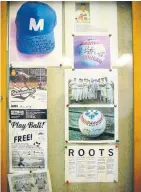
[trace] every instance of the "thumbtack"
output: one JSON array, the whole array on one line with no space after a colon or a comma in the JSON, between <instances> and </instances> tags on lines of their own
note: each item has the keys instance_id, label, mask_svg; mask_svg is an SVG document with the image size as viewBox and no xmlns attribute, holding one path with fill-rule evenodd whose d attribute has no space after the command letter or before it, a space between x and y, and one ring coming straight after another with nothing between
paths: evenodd
<instances>
[{"instance_id":1,"label":"thumbtack","mask_svg":"<svg viewBox=\"0 0 141 192\"><path fill-rule=\"evenodd\" d=\"M11 120L9 120L9 123L11 123Z\"/></svg>"},{"instance_id":2,"label":"thumbtack","mask_svg":"<svg viewBox=\"0 0 141 192\"><path fill-rule=\"evenodd\" d=\"M67 179L66 184L69 184L69 181Z\"/></svg>"},{"instance_id":3,"label":"thumbtack","mask_svg":"<svg viewBox=\"0 0 141 192\"><path fill-rule=\"evenodd\" d=\"M74 36L74 34L71 35Z\"/></svg>"},{"instance_id":4,"label":"thumbtack","mask_svg":"<svg viewBox=\"0 0 141 192\"><path fill-rule=\"evenodd\" d=\"M60 64L60 67L62 67L62 64Z\"/></svg>"},{"instance_id":5,"label":"thumbtack","mask_svg":"<svg viewBox=\"0 0 141 192\"><path fill-rule=\"evenodd\" d=\"M110 72L112 72L112 69L109 69Z\"/></svg>"},{"instance_id":6,"label":"thumbtack","mask_svg":"<svg viewBox=\"0 0 141 192\"><path fill-rule=\"evenodd\" d=\"M67 146L64 147L67 148Z\"/></svg>"},{"instance_id":7,"label":"thumbtack","mask_svg":"<svg viewBox=\"0 0 141 192\"><path fill-rule=\"evenodd\" d=\"M116 140L117 143L119 143L119 140Z\"/></svg>"},{"instance_id":8,"label":"thumbtack","mask_svg":"<svg viewBox=\"0 0 141 192\"><path fill-rule=\"evenodd\" d=\"M72 72L73 71L76 69L72 68Z\"/></svg>"},{"instance_id":9,"label":"thumbtack","mask_svg":"<svg viewBox=\"0 0 141 192\"><path fill-rule=\"evenodd\" d=\"M114 105L114 107L117 107L117 105Z\"/></svg>"},{"instance_id":10,"label":"thumbtack","mask_svg":"<svg viewBox=\"0 0 141 192\"><path fill-rule=\"evenodd\" d=\"M114 180L114 184L115 183L118 181Z\"/></svg>"},{"instance_id":11,"label":"thumbtack","mask_svg":"<svg viewBox=\"0 0 141 192\"><path fill-rule=\"evenodd\" d=\"M69 107L69 104L67 104L66 107Z\"/></svg>"},{"instance_id":12,"label":"thumbtack","mask_svg":"<svg viewBox=\"0 0 141 192\"><path fill-rule=\"evenodd\" d=\"M32 170L30 170L30 173L32 173Z\"/></svg>"},{"instance_id":13,"label":"thumbtack","mask_svg":"<svg viewBox=\"0 0 141 192\"><path fill-rule=\"evenodd\" d=\"M0 96L0 100L3 100L3 96Z\"/></svg>"},{"instance_id":14,"label":"thumbtack","mask_svg":"<svg viewBox=\"0 0 141 192\"><path fill-rule=\"evenodd\" d=\"M68 143L67 139L65 142Z\"/></svg>"},{"instance_id":15,"label":"thumbtack","mask_svg":"<svg viewBox=\"0 0 141 192\"><path fill-rule=\"evenodd\" d=\"M109 37L113 36L111 35L113 34L109 34Z\"/></svg>"},{"instance_id":16,"label":"thumbtack","mask_svg":"<svg viewBox=\"0 0 141 192\"><path fill-rule=\"evenodd\" d=\"M116 145L115 148L118 148L118 145Z\"/></svg>"}]
</instances>

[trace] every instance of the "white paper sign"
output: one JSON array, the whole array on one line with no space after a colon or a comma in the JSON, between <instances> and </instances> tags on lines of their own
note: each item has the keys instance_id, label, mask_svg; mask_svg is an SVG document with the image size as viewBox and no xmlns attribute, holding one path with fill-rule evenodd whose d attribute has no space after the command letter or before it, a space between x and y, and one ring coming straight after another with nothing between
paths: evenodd
<instances>
[{"instance_id":1,"label":"white paper sign","mask_svg":"<svg viewBox=\"0 0 141 192\"><path fill-rule=\"evenodd\" d=\"M72 182L114 182L118 180L118 147L117 149L115 145L79 145L75 145L70 146L67 146L67 147L65 151L65 181Z\"/></svg>"},{"instance_id":2,"label":"white paper sign","mask_svg":"<svg viewBox=\"0 0 141 192\"><path fill-rule=\"evenodd\" d=\"M38 170L45 170L47 166L47 120L42 119L38 120L31 119L31 120L25 120L18 119L20 120L14 120L14 119L9 121L9 163L10 173L17 171Z\"/></svg>"}]
</instances>

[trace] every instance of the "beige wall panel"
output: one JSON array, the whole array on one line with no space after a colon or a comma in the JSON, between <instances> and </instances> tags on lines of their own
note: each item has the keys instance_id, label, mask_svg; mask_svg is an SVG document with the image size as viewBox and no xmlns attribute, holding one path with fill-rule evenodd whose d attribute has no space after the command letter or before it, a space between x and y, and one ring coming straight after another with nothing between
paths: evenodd
<instances>
[{"instance_id":1,"label":"beige wall panel","mask_svg":"<svg viewBox=\"0 0 141 192\"><path fill-rule=\"evenodd\" d=\"M119 148L119 179L118 183L78 183L66 185L65 182L65 157L64 153L65 147L65 130L64 107L65 109L64 102L65 97L64 92L64 68L53 68L48 69L48 159L49 157L48 164L49 168L52 182L53 192L94 192L92 191L101 192L133 192L133 78L132 59L128 59L125 66L118 67L119 73L119 88L118 86L119 94L119 141L120 139ZM118 2L118 41L119 56L122 56L124 54L132 54L132 11L131 2Z\"/></svg>"}]
</instances>

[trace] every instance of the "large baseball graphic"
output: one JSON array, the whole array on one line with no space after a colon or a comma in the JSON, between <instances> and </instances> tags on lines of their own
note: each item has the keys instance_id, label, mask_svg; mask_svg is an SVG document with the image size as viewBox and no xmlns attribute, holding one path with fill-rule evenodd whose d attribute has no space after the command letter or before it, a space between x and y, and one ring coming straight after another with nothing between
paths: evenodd
<instances>
[{"instance_id":1,"label":"large baseball graphic","mask_svg":"<svg viewBox=\"0 0 141 192\"><path fill-rule=\"evenodd\" d=\"M89 110L84 112L83 112L80 117L79 120L79 127L82 134L89 137L97 137L101 135L105 130L106 126L106 120L104 116L100 111L94 110Z\"/></svg>"},{"instance_id":2,"label":"large baseball graphic","mask_svg":"<svg viewBox=\"0 0 141 192\"><path fill-rule=\"evenodd\" d=\"M86 65L93 66L97 66L101 64L104 60L106 56L106 50L103 44L97 40L95 39L88 39L86 40L80 44L79 48L78 49L78 53L81 58L82 63Z\"/></svg>"}]
</instances>

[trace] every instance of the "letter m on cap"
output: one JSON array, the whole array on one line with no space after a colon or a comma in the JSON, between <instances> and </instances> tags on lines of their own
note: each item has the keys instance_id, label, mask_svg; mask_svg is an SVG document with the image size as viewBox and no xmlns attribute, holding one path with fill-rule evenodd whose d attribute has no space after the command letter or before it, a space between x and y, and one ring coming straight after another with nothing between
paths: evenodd
<instances>
[{"instance_id":1,"label":"letter m on cap","mask_svg":"<svg viewBox=\"0 0 141 192\"><path fill-rule=\"evenodd\" d=\"M40 31L44 29L44 19L40 19L37 24L36 21L34 18L30 18L29 29L29 30L33 30L36 31L40 30Z\"/></svg>"}]
</instances>

